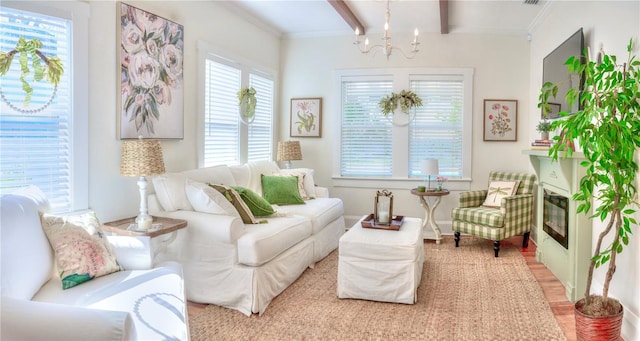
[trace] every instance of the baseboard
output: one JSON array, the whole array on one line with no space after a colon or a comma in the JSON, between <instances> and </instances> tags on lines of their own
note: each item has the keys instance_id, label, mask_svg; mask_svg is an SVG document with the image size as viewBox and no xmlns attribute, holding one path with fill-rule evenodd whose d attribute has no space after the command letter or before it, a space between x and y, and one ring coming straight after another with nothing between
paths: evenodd
<instances>
[{"instance_id":1,"label":"baseboard","mask_svg":"<svg viewBox=\"0 0 640 341\"><path fill-rule=\"evenodd\" d=\"M621 336L626 340L640 340L640 316L637 315L625 308L624 312L622 328Z\"/></svg>"}]
</instances>

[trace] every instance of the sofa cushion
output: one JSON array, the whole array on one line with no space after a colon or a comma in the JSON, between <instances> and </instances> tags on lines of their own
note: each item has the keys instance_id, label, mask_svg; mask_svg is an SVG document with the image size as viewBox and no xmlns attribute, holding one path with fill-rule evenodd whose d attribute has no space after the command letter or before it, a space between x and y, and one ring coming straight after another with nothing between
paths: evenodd
<instances>
[{"instance_id":1,"label":"sofa cushion","mask_svg":"<svg viewBox=\"0 0 640 341\"><path fill-rule=\"evenodd\" d=\"M155 190L156 196L162 207L165 211L170 212L181 210L193 210L185 191L187 176L180 173L167 173L152 177L153 186Z\"/></svg>"},{"instance_id":2,"label":"sofa cushion","mask_svg":"<svg viewBox=\"0 0 640 341\"><path fill-rule=\"evenodd\" d=\"M244 223L247 224L258 224L258 222L253 214L249 208L244 202L238 192L233 189L233 188L222 185L216 184L208 184L212 187L220 192L234 207Z\"/></svg>"},{"instance_id":3,"label":"sofa cushion","mask_svg":"<svg viewBox=\"0 0 640 341\"><path fill-rule=\"evenodd\" d=\"M453 220L465 222L473 224L490 226L493 227L504 227L504 215L499 208L495 208L480 206L478 207L456 208L452 209L452 216Z\"/></svg>"},{"instance_id":4,"label":"sofa cushion","mask_svg":"<svg viewBox=\"0 0 640 341\"><path fill-rule=\"evenodd\" d=\"M38 207L48 207L48 202L41 205L33 198L33 194L38 197L46 199L40 190L34 186L27 192L3 195L0 200L0 239L1 245L0 249L1 291L2 297L8 297L29 300L51 276L54 262L53 252L46 236L41 227Z\"/></svg>"},{"instance_id":5,"label":"sofa cushion","mask_svg":"<svg viewBox=\"0 0 640 341\"><path fill-rule=\"evenodd\" d=\"M313 232L313 234L316 234L330 223L344 214L343 201L337 198L318 198L306 201L306 205L294 205L280 206L276 207L277 212L293 215L304 216L311 220Z\"/></svg>"},{"instance_id":6,"label":"sofa cushion","mask_svg":"<svg viewBox=\"0 0 640 341\"><path fill-rule=\"evenodd\" d=\"M188 340L187 316L184 292L185 288L180 264L173 262L168 262L157 268L145 270L122 271L98 278L67 290L60 290L60 281L56 277L47 282L32 300L45 302L97 309L129 312L133 320L135 334L131 339L136 340L152 340L169 339ZM91 339L90 335L80 335L79 339Z\"/></svg>"},{"instance_id":7,"label":"sofa cushion","mask_svg":"<svg viewBox=\"0 0 640 341\"><path fill-rule=\"evenodd\" d=\"M190 179L203 183L211 183L222 184L228 186L233 186L237 185L229 167L225 165L220 165L218 166L206 167L180 172L185 176Z\"/></svg>"},{"instance_id":8,"label":"sofa cushion","mask_svg":"<svg viewBox=\"0 0 640 341\"><path fill-rule=\"evenodd\" d=\"M263 196L270 204L284 205L305 204L304 200L302 199L298 190L298 176L276 176L262 175Z\"/></svg>"},{"instance_id":9,"label":"sofa cushion","mask_svg":"<svg viewBox=\"0 0 640 341\"><path fill-rule=\"evenodd\" d=\"M241 218L234 206L220 192L206 184L188 179L185 190L190 203L195 211L213 214L234 216Z\"/></svg>"},{"instance_id":10,"label":"sofa cushion","mask_svg":"<svg viewBox=\"0 0 640 341\"><path fill-rule=\"evenodd\" d=\"M269 175L281 171L277 165L274 161L261 160L248 163L247 164L248 169L250 174L248 183L246 187L263 196L262 183L261 175Z\"/></svg>"},{"instance_id":11,"label":"sofa cushion","mask_svg":"<svg viewBox=\"0 0 640 341\"><path fill-rule=\"evenodd\" d=\"M267 218L269 224L259 225L246 225L246 229L244 234L237 240L238 252L238 262L248 266L259 266L268 262L286 250L312 235L312 228L309 219L301 216L289 216L281 217Z\"/></svg>"},{"instance_id":12,"label":"sofa cushion","mask_svg":"<svg viewBox=\"0 0 640 341\"><path fill-rule=\"evenodd\" d=\"M243 201L248 207L254 216L260 217L267 216L274 214L275 212L273 208L270 203L256 193L247 188L240 186L231 186L240 196Z\"/></svg>"},{"instance_id":13,"label":"sofa cushion","mask_svg":"<svg viewBox=\"0 0 640 341\"><path fill-rule=\"evenodd\" d=\"M250 174L250 170L248 164L229 166L229 169L234 179L236 187L237 186L249 187Z\"/></svg>"},{"instance_id":14,"label":"sofa cushion","mask_svg":"<svg viewBox=\"0 0 640 341\"><path fill-rule=\"evenodd\" d=\"M315 188L314 174L314 170L309 168L297 168L293 169L281 169L278 174L298 174L300 173L305 174L303 182L305 191L308 198L312 198L316 197Z\"/></svg>"},{"instance_id":15,"label":"sofa cushion","mask_svg":"<svg viewBox=\"0 0 640 341\"><path fill-rule=\"evenodd\" d=\"M57 269L62 281L62 288L67 289L98 277L122 270L108 241L95 214L92 212L75 216L58 216L47 214L41 216L42 227L45 232L54 251L57 264Z\"/></svg>"}]
</instances>

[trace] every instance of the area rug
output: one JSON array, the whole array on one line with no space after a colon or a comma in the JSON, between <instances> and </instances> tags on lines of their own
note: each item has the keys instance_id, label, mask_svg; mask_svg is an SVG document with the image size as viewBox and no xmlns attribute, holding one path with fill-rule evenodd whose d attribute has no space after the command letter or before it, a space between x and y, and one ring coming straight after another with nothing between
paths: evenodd
<instances>
[{"instance_id":1,"label":"area rug","mask_svg":"<svg viewBox=\"0 0 640 341\"><path fill-rule=\"evenodd\" d=\"M262 316L254 315L248 317L236 311L211 305L190 320L191 340L200 340L566 340L553 315L540 287L528 268L524 258L516 246L504 245L501 249L499 258L495 258L491 241L473 238L462 239L460 248L455 248L453 240L447 239L440 245L430 242L425 242L425 261L416 304L410 305L337 298L336 289L338 250L334 251L312 269L307 269L299 279L272 301Z\"/></svg>"}]
</instances>

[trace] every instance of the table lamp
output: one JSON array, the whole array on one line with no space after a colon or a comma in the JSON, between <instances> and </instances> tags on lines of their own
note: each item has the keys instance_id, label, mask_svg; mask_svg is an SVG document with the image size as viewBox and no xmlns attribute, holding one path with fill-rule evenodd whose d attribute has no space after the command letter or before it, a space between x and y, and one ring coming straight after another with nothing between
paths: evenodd
<instances>
[{"instance_id":1,"label":"table lamp","mask_svg":"<svg viewBox=\"0 0 640 341\"><path fill-rule=\"evenodd\" d=\"M291 160L302 160L301 148L299 141L282 141L278 142L277 151L277 161L285 161L285 169L291 169Z\"/></svg>"},{"instance_id":2,"label":"table lamp","mask_svg":"<svg viewBox=\"0 0 640 341\"><path fill-rule=\"evenodd\" d=\"M147 190L147 178L145 177L164 173L165 171L161 146L157 140L146 140L141 138L136 140L124 140L122 144L121 165L120 170L121 176L138 176L139 178L137 182L140 194L140 211L135 221L137 225L138 229L149 229L152 224L152 218L148 213L146 189Z\"/></svg>"},{"instance_id":3,"label":"table lamp","mask_svg":"<svg viewBox=\"0 0 640 341\"><path fill-rule=\"evenodd\" d=\"M436 159L423 159L421 165L421 171L424 176L428 179L428 184L427 189L428 191L432 191L431 187L430 186L430 179L431 175L438 175L439 173L439 167L438 160Z\"/></svg>"}]
</instances>

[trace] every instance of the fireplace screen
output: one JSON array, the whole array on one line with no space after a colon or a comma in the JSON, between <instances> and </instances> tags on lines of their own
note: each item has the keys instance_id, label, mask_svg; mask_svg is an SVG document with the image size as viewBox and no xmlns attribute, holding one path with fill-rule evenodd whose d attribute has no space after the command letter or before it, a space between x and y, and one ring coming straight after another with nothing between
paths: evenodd
<instances>
[{"instance_id":1,"label":"fireplace screen","mask_svg":"<svg viewBox=\"0 0 640 341\"><path fill-rule=\"evenodd\" d=\"M546 189L544 191L543 214L543 222L544 220L543 230L553 238L566 249L568 249L568 205L569 199L561 195Z\"/></svg>"}]
</instances>

